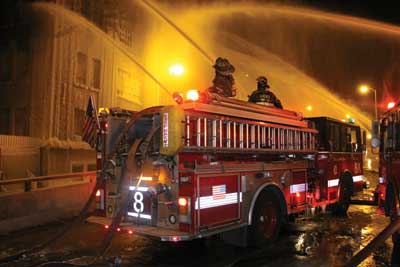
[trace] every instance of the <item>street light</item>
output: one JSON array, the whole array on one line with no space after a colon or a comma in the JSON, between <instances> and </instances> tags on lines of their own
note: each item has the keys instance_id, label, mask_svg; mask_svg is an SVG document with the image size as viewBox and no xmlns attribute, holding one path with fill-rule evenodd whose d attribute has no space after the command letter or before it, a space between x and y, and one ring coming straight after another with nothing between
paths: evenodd
<instances>
[{"instance_id":1,"label":"street light","mask_svg":"<svg viewBox=\"0 0 400 267\"><path fill-rule=\"evenodd\" d=\"M374 93L374 100L375 116L375 120L378 120L377 111L377 103L376 90L366 85L361 85L359 88L360 93L362 94L366 94L370 91L372 90Z\"/></svg>"}]
</instances>

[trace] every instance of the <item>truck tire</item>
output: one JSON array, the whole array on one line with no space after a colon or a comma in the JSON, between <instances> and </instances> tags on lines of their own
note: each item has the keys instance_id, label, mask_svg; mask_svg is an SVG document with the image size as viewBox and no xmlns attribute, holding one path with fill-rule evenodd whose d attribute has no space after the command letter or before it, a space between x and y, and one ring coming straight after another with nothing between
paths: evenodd
<instances>
[{"instance_id":1,"label":"truck tire","mask_svg":"<svg viewBox=\"0 0 400 267\"><path fill-rule=\"evenodd\" d=\"M335 206L334 213L339 216L346 216L350 201L353 194L354 193L352 176L348 173L345 173L342 178L340 182L339 193L339 197L338 201Z\"/></svg>"},{"instance_id":2,"label":"truck tire","mask_svg":"<svg viewBox=\"0 0 400 267\"><path fill-rule=\"evenodd\" d=\"M388 217L389 217L394 210L396 206L395 195L393 185L391 182L388 182L387 187L386 185L385 199L383 207L384 207L385 216Z\"/></svg>"},{"instance_id":3,"label":"truck tire","mask_svg":"<svg viewBox=\"0 0 400 267\"><path fill-rule=\"evenodd\" d=\"M260 247L271 243L276 240L279 234L282 224L283 220L283 216L278 197L276 196L274 192L269 190L262 193L258 198L256 202L255 207L252 218L252 224L250 227L250 240L249 244L253 246Z\"/></svg>"}]
</instances>

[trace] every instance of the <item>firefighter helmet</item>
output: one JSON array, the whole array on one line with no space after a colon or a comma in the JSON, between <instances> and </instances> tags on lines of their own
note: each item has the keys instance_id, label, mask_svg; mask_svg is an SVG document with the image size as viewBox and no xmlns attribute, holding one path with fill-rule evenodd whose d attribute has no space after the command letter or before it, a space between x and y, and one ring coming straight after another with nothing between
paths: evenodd
<instances>
[{"instance_id":1,"label":"firefighter helmet","mask_svg":"<svg viewBox=\"0 0 400 267\"><path fill-rule=\"evenodd\" d=\"M259 76L256 80L258 84L258 87L261 88L270 88L270 86L268 84L268 79L264 76Z\"/></svg>"},{"instance_id":2,"label":"firefighter helmet","mask_svg":"<svg viewBox=\"0 0 400 267\"><path fill-rule=\"evenodd\" d=\"M222 75L227 76L232 74L235 70L234 66L226 59L224 58L218 57L214 65L213 66L216 71L217 72Z\"/></svg>"}]
</instances>

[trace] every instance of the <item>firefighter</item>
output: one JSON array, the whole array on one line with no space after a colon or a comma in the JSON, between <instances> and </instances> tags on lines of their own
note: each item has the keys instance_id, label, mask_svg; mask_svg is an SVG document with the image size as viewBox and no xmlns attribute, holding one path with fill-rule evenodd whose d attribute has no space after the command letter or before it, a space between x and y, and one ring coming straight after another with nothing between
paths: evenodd
<instances>
[{"instance_id":1,"label":"firefighter","mask_svg":"<svg viewBox=\"0 0 400 267\"><path fill-rule=\"evenodd\" d=\"M232 97L236 96L236 89L234 86L234 79L232 75L235 70L234 66L225 58L218 57L213 67L215 70L215 77L213 81L213 86L208 88L208 92L217 94L226 97Z\"/></svg>"},{"instance_id":2,"label":"firefighter","mask_svg":"<svg viewBox=\"0 0 400 267\"><path fill-rule=\"evenodd\" d=\"M274 107L282 109L283 108L281 103L279 99L270 91L267 89L271 87L268 85L268 81L266 77L262 76L261 76L257 78L257 90L252 93L249 97L248 102L256 103L259 104L267 106L274 106Z\"/></svg>"}]
</instances>

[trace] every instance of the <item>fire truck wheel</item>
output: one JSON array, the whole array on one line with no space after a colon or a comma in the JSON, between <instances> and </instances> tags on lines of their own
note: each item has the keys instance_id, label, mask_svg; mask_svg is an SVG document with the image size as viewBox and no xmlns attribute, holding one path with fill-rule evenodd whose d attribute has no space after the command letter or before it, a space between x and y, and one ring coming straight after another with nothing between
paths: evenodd
<instances>
[{"instance_id":1,"label":"fire truck wheel","mask_svg":"<svg viewBox=\"0 0 400 267\"><path fill-rule=\"evenodd\" d=\"M342 216L346 216L350 201L353 194L354 193L353 186L352 176L350 174L346 173L342 178L340 183L339 196L338 202L336 204L335 211L336 215Z\"/></svg>"},{"instance_id":2,"label":"fire truck wheel","mask_svg":"<svg viewBox=\"0 0 400 267\"><path fill-rule=\"evenodd\" d=\"M389 182L386 187L385 195L385 199L383 204L385 215L386 216L390 216L390 215L392 211L396 206L394 189L392 184L393 183Z\"/></svg>"},{"instance_id":3,"label":"fire truck wheel","mask_svg":"<svg viewBox=\"0 0 400 267\"><path fill-rule=\"evenodd\" d=\"M253 215L253 222L251 228L250 244L258 247L261 246L266 245L276 240L277 236L278 237L282 222L282 212L280 206L279 201L274 192L268 190L258 197Z\"/></svg>"}]
</instances>

